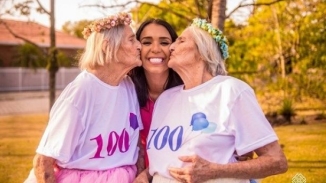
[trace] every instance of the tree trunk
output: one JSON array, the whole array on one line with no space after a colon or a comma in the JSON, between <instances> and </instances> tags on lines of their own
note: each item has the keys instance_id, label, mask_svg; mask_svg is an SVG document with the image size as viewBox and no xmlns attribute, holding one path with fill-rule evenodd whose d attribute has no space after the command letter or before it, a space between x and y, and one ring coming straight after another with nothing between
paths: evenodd
<instances>
[{"instance_id":1,"label":"tree trunk","mask_svg":"<svg viewBox=\"0 0 326 183\"><path fill-rule=\"evenodd\" d=\"M274 7L275 6L271 6L271 9L274 17L275 25L276 38L278 50L278 55L280 56L281 74L283 79L285 79L286 74L285 65L285 60L283 55L282 42L280 34L280 29L279 22L276 11Z\"/></svg>"},{"instance_id":2,"label":"tree trunk","mask_svg":"<svg viewBox=\"0 0 326 183\"><path fill-rule=\"evenodd\" d=\"M50 47L49 52L50 50L50 56L48 65L49 77L49 108L50 110L53 105L55 100L56 82L56 73L58 70L57 55L55 33L55 10L54 3L55 5L55 0L51 0L50 15Z\"/></svg>"},{"instance_id":3,"label":"tree trunk","mask_svg":"<svg viewBox=\"0 0 326 183\"><path fill-rule=\"evenodd\" d=\"M224 29L224 24L226 17L226 13L225 15L226 9L226 0L210 0L212 1L211 6L211 12L208 14L211 14L211 22L213 26L219 28L222 32Z\"/></svg>"}]
</instances>

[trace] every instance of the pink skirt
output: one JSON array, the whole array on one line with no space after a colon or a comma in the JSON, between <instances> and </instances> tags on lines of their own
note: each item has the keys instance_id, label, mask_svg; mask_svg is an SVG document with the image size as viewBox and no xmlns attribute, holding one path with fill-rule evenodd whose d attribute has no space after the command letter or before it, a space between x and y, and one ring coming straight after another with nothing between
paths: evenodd
<instances>
[{"instance_id":1,"label":"pink skirt","mask_svg":"<svg viewBox=\"0 0 326 183\"><path fill-rule=\"evenodd\" d=\"M67 169L55 169L56 182L59 183L131 183L134 181L136 174L137 169L135 165L128 165L130 166L125 166L117 168L106 170L91 171L87 170ZM37 183L36 176L35 178L34 170L32 169L28 177L24 182L25 183Z\"/></svg>"}]
</instances>

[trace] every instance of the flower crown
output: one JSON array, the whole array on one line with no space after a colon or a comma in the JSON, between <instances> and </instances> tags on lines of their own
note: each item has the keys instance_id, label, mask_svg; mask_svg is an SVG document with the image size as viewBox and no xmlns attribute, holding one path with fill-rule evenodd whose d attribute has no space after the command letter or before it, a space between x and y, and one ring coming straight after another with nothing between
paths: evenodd
<instances>
[{"instance_id":1,"label":"flower crown","mask_svg":"<svg viewBox=\"0 0 326 183\"><path fill-rule=\"evenodd\" d=\"M98 32L98 33L104 30L109 30L113 27L120 25L130 25L131 23L131 18L130 14L122 12L118 14L110 16L109 17L97 20L96 20L92 23L83 29L82 34L83 34L85 39L87 39L93 31L94 32Z\"/></svg>"},{"instance_id":2,"label":"flower crown","mask_svg":"<svg viewBox=\"0 0 326 183\"><path fill-rule=\"evenodd\" d=\"M193 21L192 25L193 25L207 32L212 36L216 43L218 43L220 49L222 53L222 56L224 60L228 58L229 57L228 48L228 43L226 38L220 30L215 28L209 23L205 20L204 19L194 18Z\"/></svg>"}]
</instances>

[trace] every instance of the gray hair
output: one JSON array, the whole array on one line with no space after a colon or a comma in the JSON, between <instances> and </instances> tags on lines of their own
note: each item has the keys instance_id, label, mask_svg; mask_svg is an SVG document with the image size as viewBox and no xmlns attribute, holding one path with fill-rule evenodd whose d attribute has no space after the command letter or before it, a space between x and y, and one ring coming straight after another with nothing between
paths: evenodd
<instances>
[{"instance_id":1,"label":"gray hair","mask_svg":"<svg viewBox=\"0 0 326 183\"><path fill-rule=\"evenodd\" d=\"M227 72L225 66L225 62L221 54L221 52L219 46L211 36L205 31L193 25L192 25L187 28L193 36L194 41L197 46L200 55L206 63L207 70L214 76L219 75L227 75Z\"/></svg>"},{"instance_id":2,"label":"gray hair","mask_svg":"<svg viewBox=\"0 0 326 183\"><path fill-rule=\"evenodd\" d=\"M85 49L79 60L79 68L82 69L93 69L98 66L103 66L105 63L114 61L118 61L117 58L117 52L121 44L122 38L123 38L124 26L127 26L125 25L119 25L107 30L108 29L103 30L100 32L92 32L90 36L87 38L86 45ZM105 44L105 40L107 42L105 54L103 51L103 44Z\"/></svg>"}]
</instances>

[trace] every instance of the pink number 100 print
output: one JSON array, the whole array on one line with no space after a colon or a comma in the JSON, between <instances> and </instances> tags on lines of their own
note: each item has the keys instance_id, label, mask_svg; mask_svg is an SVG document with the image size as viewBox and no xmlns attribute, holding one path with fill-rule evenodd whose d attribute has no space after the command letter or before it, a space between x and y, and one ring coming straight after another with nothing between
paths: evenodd
<instances>
[{"instance_id":1,"label":"pink number 100 print","mask_svg":"<svg viewBox=\"0 0 326 183\"><path fill-rule=\"evenodd\" d=\"M122 153L127 152L129 148L130 144L129 143L130 140L128 132L124 128L120 135L117 132L113 131L108 135L108 144L106 150L107 148L107 154L108 156L112 156L115 152L118 146L119 151ZM100 155L103 148L103 139L101 134L96 137L89 140L95 140L97 144L97 149L95 155L91 158L90 159L102 158L106 158Z\"/></svg>"}]
</instances>

